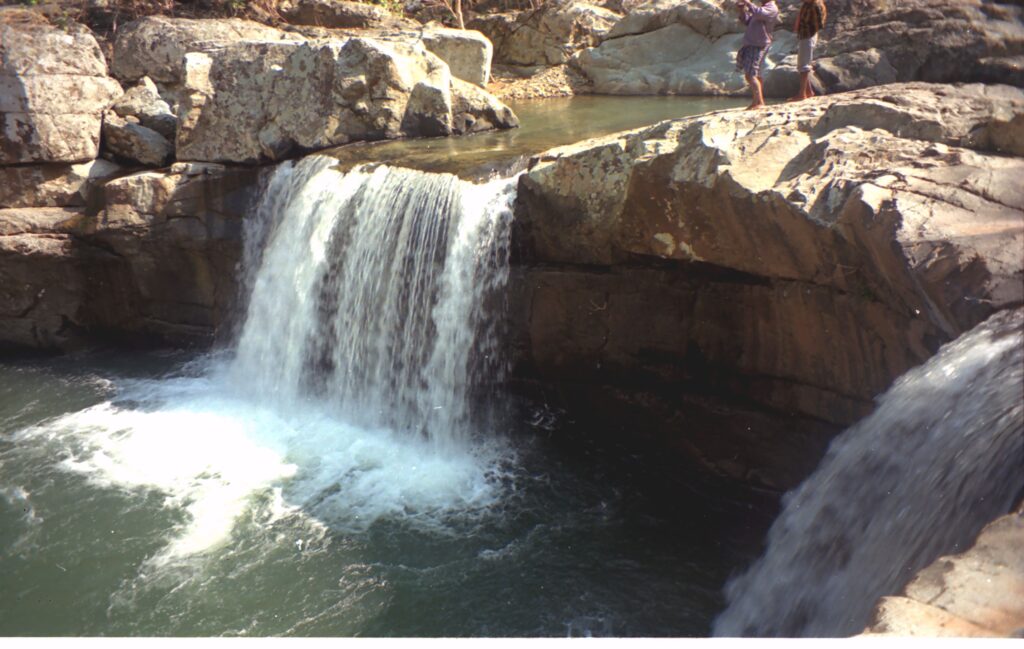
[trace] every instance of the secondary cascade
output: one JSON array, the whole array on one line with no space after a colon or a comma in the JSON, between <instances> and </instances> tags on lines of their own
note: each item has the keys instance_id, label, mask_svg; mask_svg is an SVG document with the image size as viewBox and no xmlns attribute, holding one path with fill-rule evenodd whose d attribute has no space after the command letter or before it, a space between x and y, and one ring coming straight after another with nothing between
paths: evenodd
<instances>
[{"instance_id":1,"label":"secondary cascade","mask_svg":"<svg viewBox=\"0 0 1024 649\"><path fill-rule=\"evenodd\" d=\"M903 375L881 399L875 412L836 438L816 472L784 499L784 509L769 531L767 552L741 577L730 582L726 590L730 605L714 624L716 636L843 636L862 632L879 597L896 593L915 573L942 554L965 551L983 526L1008 511L1024 494L1024 330L1024 310L999 313L944 348L926 364Z\"/></svg>"}]
</instances>

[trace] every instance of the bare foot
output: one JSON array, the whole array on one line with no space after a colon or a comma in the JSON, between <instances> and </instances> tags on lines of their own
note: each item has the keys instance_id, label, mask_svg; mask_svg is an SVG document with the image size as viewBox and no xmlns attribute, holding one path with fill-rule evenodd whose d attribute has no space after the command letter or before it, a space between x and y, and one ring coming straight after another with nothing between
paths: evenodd
<instances>
[{"instance_id":1,"label":"bare foot","mask_svg":"<svg viewBox=\"0 0 1024 649\"><path fill-rule=\"evenodd\" d=\"M794 102L802 100L806 98L800 95L796 95L791 97L787 99L787 102Z\"/></svg>"},{"instance_id":2,"label":"bare foot","mask_svg":"<svg viewBox=\"0 0 1024 649\"><path fill-rule=\"evenodd\" d=\"M755 102L748 106L746 110L754 110L759 109L764 107L765 106L764 102L760 103Z\"/></svg>"}]
</instances>

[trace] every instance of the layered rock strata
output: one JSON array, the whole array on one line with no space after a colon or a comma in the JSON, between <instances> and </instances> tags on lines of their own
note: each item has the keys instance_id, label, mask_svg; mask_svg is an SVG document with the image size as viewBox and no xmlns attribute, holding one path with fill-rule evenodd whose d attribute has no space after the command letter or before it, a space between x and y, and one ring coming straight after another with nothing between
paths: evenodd
<instances>
[{"instance_id":1,"label":"layered rock strata","mask_svg":"<svg viewBox=\"0 0 1024 649\"><path fill-rule=\"evenodd\" d=\"M520 377L558 383L570 410L595 413L595 421L649 416L637 429L655 431L726 473L780 487L794 485L817 460L798 468L781 460L796 428L822 451L828 435L860 418L891 381L994 311L1024 301L1024 162L1012 143L1024 106L1024 92L1010 87L907 85L877 88L764 111L754 118L732 110L667 123L542 154L521 180L517 211L518 280L513 309Z\"/></svg>"}]
</instances>

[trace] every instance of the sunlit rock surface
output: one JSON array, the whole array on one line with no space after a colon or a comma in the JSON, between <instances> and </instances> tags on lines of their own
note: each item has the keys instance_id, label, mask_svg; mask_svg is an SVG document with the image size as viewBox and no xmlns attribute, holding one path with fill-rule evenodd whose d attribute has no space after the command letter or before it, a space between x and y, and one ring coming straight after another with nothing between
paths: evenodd
<instances>
[{"instance_id":1,"label":"sunlit rock surface","mask_svg":"<svg viewBox=\"0 0 1024 649\"><path fill-rule=\"evenodd\" d=\"M1024 15L1019 4L968 0L912 0L895 3L875 0L839 0L828 3L829 17L816 49L816 83L827 92L847 91L886 83L911 81L1004 83L1024 86ZM594 92L609 94L738 94L749 92L740 73L735 70L735 55L741 44L743 29L731 0L652 0L638 4L610 30L598 46L579 52L573 61L594 83ZM797 91L796 39L792 31L796 13L796 3L780 3L781 15L764 71L766 96L788 97Z\"/></svg>"},{"instance_id":2,"label":"sunlit rock surface","mask_svg":"<svg viewBox=\"0 0 1024 649\"><path fill-rule=\"evenodd\" d=\"M5 19L0 25L0 165L45 162L85 162L98 156L102 112L121 94L121 86L107 75L107 64L96 40L86 28L72 23L66 30L35 21L21 22Z\"/></svg>"},{"instance_id":3,"label":"sunlit rock surface","mask_svg":"<svg viewBox=\"0 0 1024 649\"><path fill-rule=\"evenodd\" d=\"M281 159L303 152L361 140L392 139L407 136L436 136L467 132L466 123L454 110L457 102L476 124L475 102L464 102L464 86L454 83L447 64L419 44L353 38L343 41L290 43L244 42L212 45L186 55L176 153L178 160L249 162ZM497 112L486 106L492 127L509 128L518 124L509 108ZM477 88L472 95L486 92Z\"/></svg>"},{"instance_id":4,"label":"sunlit rock surface","mask_svg":"<svg viewBox=\"0 0 1024 649\"><path fill-rule=\"evenodd\" d=\"M863 636L976 637L1020 637L1024 630L1024 536L1024 510L997 519L983 530L972 547L964 553L942 557L916 575L900 595L882 598L875 610L873 619Z\"/></svg>"},{"instance_id":5,"label":"sunlit rock surface","mask_svg":"<svg viewBox=\"0 0 1024 649\"><path fill-rule=\"evenodd\" d=\"M567 63L577 50L597 45L600 40L619 19L618 14L605 8L573 0L549 1L535 8L517 12L479 15L468 23L467 27L480 31L490 39L495 49L494 60L499 63L525 66L540 65L557 65Z\"/></svg>"}]
</instances>

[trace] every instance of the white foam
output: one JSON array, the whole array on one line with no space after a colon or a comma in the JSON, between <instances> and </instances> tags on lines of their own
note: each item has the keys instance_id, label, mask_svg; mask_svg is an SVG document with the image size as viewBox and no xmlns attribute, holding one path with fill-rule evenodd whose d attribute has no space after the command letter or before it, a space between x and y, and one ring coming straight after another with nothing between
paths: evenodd
<instances>
[{"instance_id":1,"label":"white foam","mask_svg":"<svg viewBox=\"0 0 1024 649\"><path fill-rule=\"evenodd\" d=\"M271 515L261 522L267 526L288 515L298 514L337 529L361 530L383 517L401 517L413 524L443 528L450 516L462 516L487 509L499 495L494 469L501 449L438 453L421 440L403 438L385 430L363 430L308 406L305 411L285 413L237 396L204 378L123 384L120 401L103 403L21 432L18 440L53 439L70 454L60 465L103 487L156 490L166 495L165 506L185 512L187 522L173 533L157 564L211 551L229 542L236 523L259 496L271 502Z\"/></svg>"}]
</instances>

